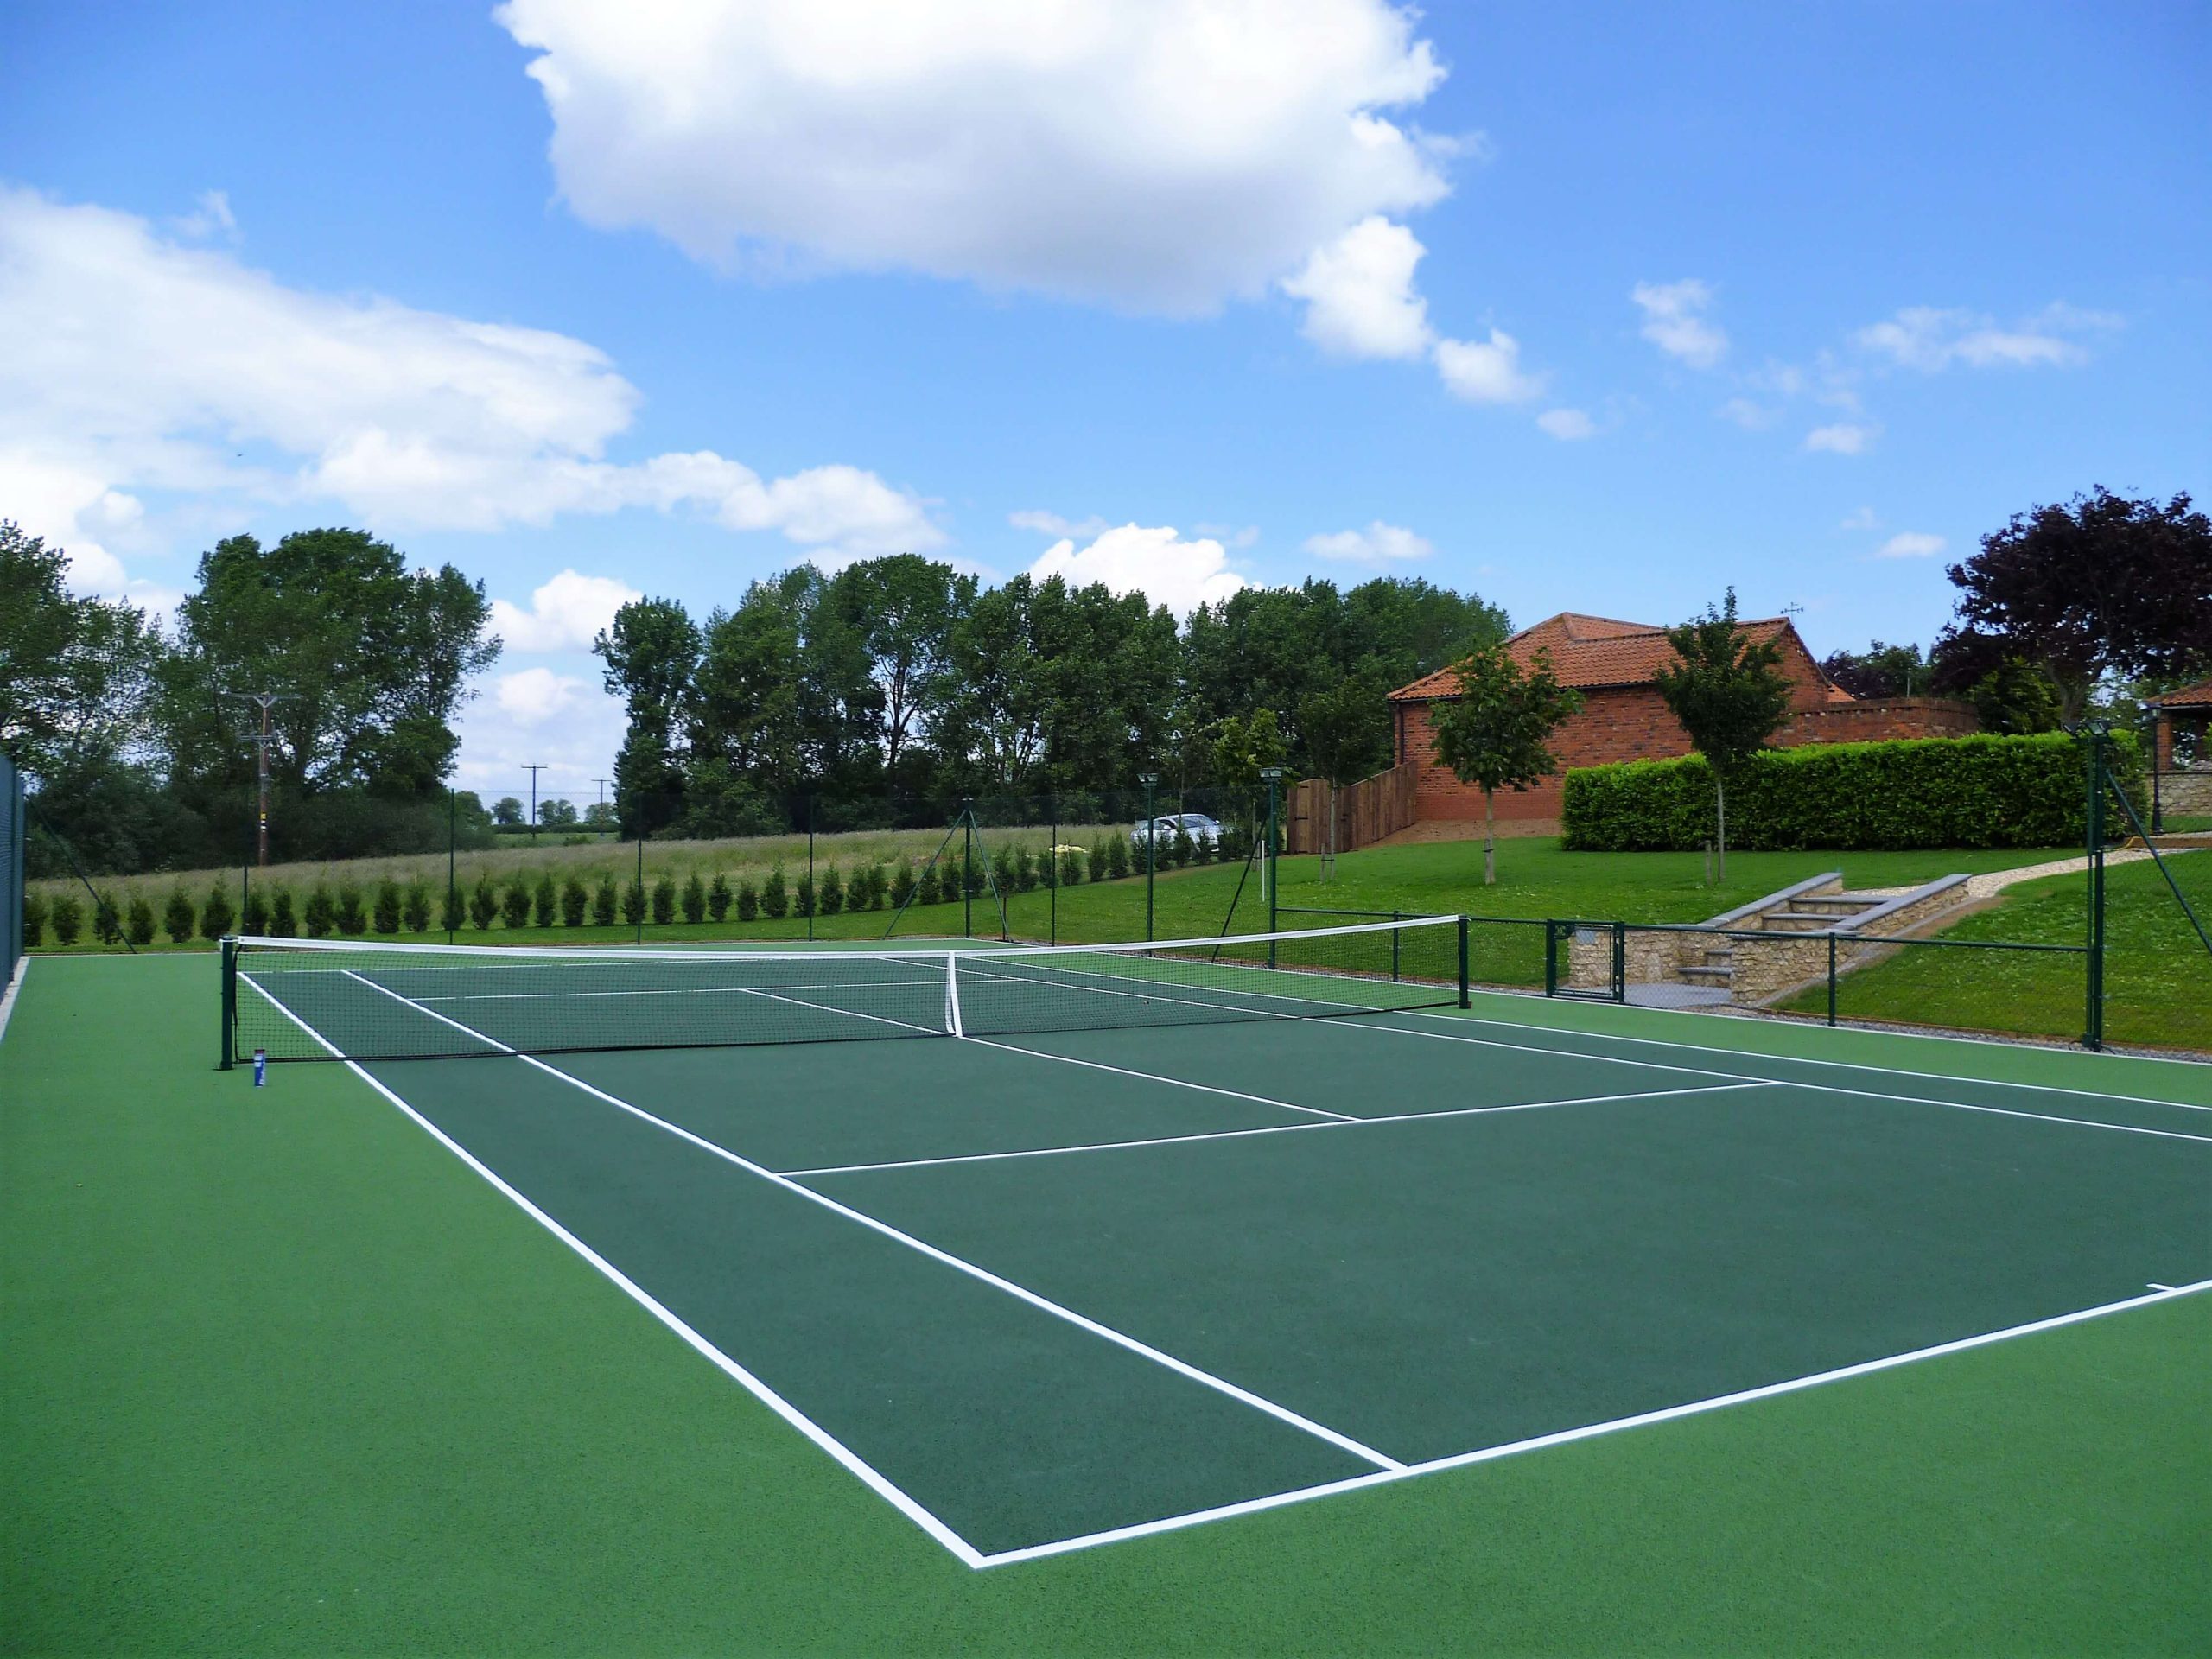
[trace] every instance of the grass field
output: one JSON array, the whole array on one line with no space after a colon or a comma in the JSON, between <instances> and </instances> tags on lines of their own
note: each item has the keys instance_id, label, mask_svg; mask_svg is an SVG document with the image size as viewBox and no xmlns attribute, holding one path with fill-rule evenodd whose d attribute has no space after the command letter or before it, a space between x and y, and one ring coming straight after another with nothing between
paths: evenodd
<instances>
[{"instance_id":1,"label":"grass field","mask_svg":"<svg viewBox=\"0 0 2212 1659\"><path fill-rule=\"evenodd\" d=\"M2212 1441L2202 1433L2212 1367L2212 1297L2197 1294L1696 1416L1071 1554L971 1572L640 1309L355 1077L337 1066L286 1068L266 1091L210 1069L213 962L179 956L32 962L0 1063L0 1399L5 1415L0 1643L10 1652L346 1651L1039 1653L2176 1652L2201 1649L2212 1605L2201 1544L2212 1517ZM1796 1053L2212 1104L2201 1068L1518 1002L1513 1016L1705 1044L1747 1057L1785 1035ZM775 1060L794 1107L838 1076L810 1050ZM493 1068L517 1061L438 1062L488 1105ZM1957 1116L1960 1133L2051 1134L2010 1118ZM731 1286L767 1291L778 1275L737 1261ZM703 1075L743 1077L747 1053L721 1051ZM2172 1143L2090 1135L2130 1152Z\"/></svg>"},{"instance_id":2,"label":"grass field","mask_svg":"<svg viewBox=\"0 0 2212 1659\"><path fill-rule=\"evenodd\" d=\"M1282 861L1282 905L1430 913L1588 917L1652 922L1698 921L1815 873L1840 868L1855 887L1902 886L1952 873L2005 869L2064 855L2041 849L1935 850L1893 853L1755 853L1732 855L1726 883L1707 887L1700 854L1565 852L1553 838L1505 842L1496 887L1483 886L1479 843L1448 842L1376 849L1338 857L1332 880L1313 856ZM1056 895L1041 888L1011 897L1008 924L1017 938L1105 942L1144 936L1144 882L1141 876L1065 887ZM1239 885L1242 866L1211 865L1160 874L1154 884L1155 933L1160 937L1206 936L1221 931ZM806 869L804 838L742 842L647 843L647 885L666 874L680 885L696 870L737 869L736 855L754 877L779 861L792 881ZM837 862L844 872L878 857L926 858L943 841L942 831L820 837L817 868ZM805 937L805 918L790 915L778 922L645 925L648 937L676 941ZM634 874L633 842L613 855L594 847L496 856L539 860L562 877L566 860L581 871L611 873L626 885ZM496 922L486 941L525 944L627 936L630 929L509 929ZM817 937L862 938L880 934L891 918L887 910L816 918ZM957 902L912 910L902 931L929 934L961 931ZM389 865L395 877L420 873L442 893L443 870L395 859L341 867L359 881ZM1246 882L1235 921L1240 930L1266 925L1257 879ZM996 933L996 913L988 899L976 901L976 929ZM1119 830L1063 830L1063 837L1084 844ZM170 878L147 878L150 893L157 910Z\"/></svg>"},{"instance_id":3,"label":"grass field","mask_svg":"<svg viewBox=\"0 0 2212 1659\"><path fill-rule=\"evenodd\" d=\"M2105 1036L2108 1041L2212 1052L2212 958L2156 866L2146 861L2108 868ZM1984 1005L2003 1007L2004 1030L2059 1039L2079 1037L2084 1022L2082 970L2078 958L1976 952L1972 958ZM1844 1019L1911 1021L1957 996L1955 981L1965 953L1910 950L1847 976L1840 983L1839 1014ZM2072 874L2026 882L2007 891L2000 906L1965 917L1943 931L1944 939L2079 945L2084 935L2084 876ZM2201 920L2212 928L2212 853L2191 853L2173 857L2170 865ZM1789 1007L1815 1014L1825 1006L1824 990L1795 999Z\"/></svg>"}]
</instances>

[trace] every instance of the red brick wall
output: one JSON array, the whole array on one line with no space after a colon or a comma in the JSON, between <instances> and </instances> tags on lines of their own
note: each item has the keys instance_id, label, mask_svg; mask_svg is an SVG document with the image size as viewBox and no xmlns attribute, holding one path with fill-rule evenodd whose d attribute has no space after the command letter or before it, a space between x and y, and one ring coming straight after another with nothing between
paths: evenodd
<instances>
[{"instance_id":1,"label":"red brick wall","mask_svg":"<svg viewBox=\"0 0 2212 1659\"><path fill-rule=\"evenodd\" d=\"M1782 667L1795 683L1793 722L1774 740L1781 745L1965 734L1978 728L1967 705L1936 698L1882 698L1853 704L1828 704L1827 688L1809 657L1788 650ZM1653 685L1586 690L1584 709L1561 725L1550 745L1565 769L1641 759L1676 757L1689 753L1692 745ZM1462 784L1434 760L1427 703L1397 704L1398 760L1417 761L1416 802L1419 820L1479 820L1484 811L1481 791ZM1561 813L1561 778L1556 774L1529 791L1499 792L1495 810L1502 822L1556 821Z\"/></svg>"},{"instance_id":2,"label":"red brick wall","mask_svg":"<svg viewBox=\"0 0 2212 1659\"><path fill-rule=\"evenodd\" d=\"M1783 747L1808 743L1870 741L1971 735L1980 731L1979 721L1971 706L1962 702L1934 697L1895 697L1862 700L1853 703L1828 705L1797 714L1790 727L1772 741Z\"/></svg>"}]
</instances>

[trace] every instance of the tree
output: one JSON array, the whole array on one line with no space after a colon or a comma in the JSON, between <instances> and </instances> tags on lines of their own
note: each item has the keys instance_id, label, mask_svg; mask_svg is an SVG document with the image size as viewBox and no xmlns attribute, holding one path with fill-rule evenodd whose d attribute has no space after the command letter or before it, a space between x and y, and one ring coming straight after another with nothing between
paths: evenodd
<instances>
[{"instance_id":1,"label":"tree","mask_svg":"<svg viewBox=\"0 0 2212 1659\"><path fill-rule=\"evenodd\" d=\"M114 765L139 747L149 734L147 718L151 682L165 649L159 631L134 607L75 596L67 589L67 555L10 521L0 521L0 744L24 771L41 779Z\"/></svg>"},{"instance_id":2,"label":"tree","mask_svg":"<svg viewBox=\"0 0 2212 1659\"><path fill-rule=\"evenodd\" d=\"M1539 650L1529 670L1523 671L1501 642L1480 645L1457 666L1457 696L1433 710L1431 722L1437 757L1461 782L1481 788L1485 800L1484 885L1495 885L1494 795L1501 787L1523 791L1555 772L1559 766L1548 741L1560 723L1583 706L1580 693L1557 682L1548 653Z\"/></svg>"},{"instance_id":3,"label":"tree","mask_svg":"<svg viewBox=\"0 0 2212 1659\"><path fill-rule=\"evenodd\" d=\"M538 805L538 821L542 826L556 829L569 829L579 823L579 814L575 805L565 798L556 797L541 801Z\"/></svg>"},{"instance_id":4,"label":"tree","mask_svg":"<svg viewBox=\"0 0 2212 1659\"><path fill-rule=\"evenodd\" d=\"M200 589L178 606L178 648L165 676L163 715L173 766L219 787L243 785L251 773L248 723L259 718L235 692L274 691L272 769L280 784L295 794L357 786L391 798L427 798L449 771L459 742L451 725L468 695L467 681L498 658L500 642L485 632L490 609L480 582L472 583L451 565L410 571L398 550L358 530L327 528L290 533L266 550L251 535L225 538L200 561Z\"/></svg>"},{"instance_id":5,"label":"tree","mask_svg":"<svg viewBox=\"0 0 2212 1659\"><path fill-rule=\"evenodd\" d=\"M831 596L867 654L870 674L879 692L879 735L886 772L896 773L921 715L947 667L952 627L977 590L974 577L958 575L950 565L909 553L859 562L840 572L831 583Z\"/></svg>"},{"instance_id":6,"label":"tree","mask_svg":"<svg viewBox=\"0 0 2212 1659\"><path fill-rule=\"evenodd\" d=\"M651 597L623 605L608 627L595 637L593 650L602 660L604 689L625 699L628 728L615 763L616 813L624 835L641 839L674 821L682 809L683 785L676 724L692 684L700 652L700 633L679 601Z\"/></svg>"},{"instance_id":7,"label":"tree","mask_svg":"<svg viewBox=\"0 0 2212 1659\"><path fill-rule=\"evenodd\" d=\"M1387 685L1367 675L1353 674L1340 680L1335 686L1307 696L1301 702L1297 715L1313 772L1332 785L1328 836L1331 853L1337 848L1337 791L1382 769L1391 752L1392 736Z\"/></svg>"},{"instance_id":8,"label":"tree","mask_svg":"<svg viewBox=\"0 0 2212 1659\"><path fill-rule=\"evenodd\" d=\"M523 803L517 798L510 796L499 798L492 807L493 821L502 828L519 827L524 823L524 810Z\"/></svg>"},{"instance_id":9,"label":"tree","mask_svg":"<svg viewBox=\"0 0 2212 1659\"><path fill-rule=\"evenodd\" d=\"M1248 719L1232 716L1220 722L1213 752L1213 770L1222 789L1246 803L1248 816L1256 817L1263 769L1283 765L1288 748L1272 709L1262 709Z\"/></svg>"},{"instance_id":10,"label":"tree","mask_svg":"<svg viewBox=\"0 0 2212 1659\"><path fill-rule=\"evenodd\" d=\"M2164 504L2120 498L2101 486L2063 504L2033 507L1982 539L1980 551L1947 571L1959 592L1956 620L1939 643L1969 679L1978 679L2009 658L2022 658L2041 669L2056 690L2061 721L2071 728L2087 714L2101 684L2110 677L2148 678L2189 676L2212 666L2212 524L2183 493Z\"/></svg>"},{"instance_id":11,"label":"tree","mask_svg":"<svg viewBox=\"0 0 2212 1659\"><path fill-rule=\"evenodd\" d=\"M1726 795L1727 784L1789 718L1793 687L1779 669L1783 652L1774 640L1754 641L1738 626L1736 594L1731 586L1722 605L1666 632L1677 661L1655 674L1656 687L1714 774L1716 791L1716 838L1719 878L1726 879Z\"/></svg>"},{"instance_id":12,"label":"tree","mask_svg":"<svg viewBox=\"0 0 2212 1659\"><path fill-rule=\"evenodd\" d=\"M1875 639L1865 652L1835 651L1820 664L1827 678L1856 698L1879 698L1908 696L1931 688L1931 665L1924 660L1917 645L1888 645Z\"/></svg>"},{"instance_id":13,"label":"tree","mask_svg":"<svg viewBox=\"0 0 2212 1659\"><path fill-rule=\"evenodd\" d=\"M617 828L616 810L613 804L601 802L594 804L585 808L582 816L582 823L585 828L595 830L613 830Z\"/></svg>"}]
</instances>

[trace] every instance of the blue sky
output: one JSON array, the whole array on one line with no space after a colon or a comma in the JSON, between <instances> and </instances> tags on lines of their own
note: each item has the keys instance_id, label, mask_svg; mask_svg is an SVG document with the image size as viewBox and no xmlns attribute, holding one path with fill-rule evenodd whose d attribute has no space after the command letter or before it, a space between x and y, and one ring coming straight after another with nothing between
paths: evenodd
<instances>
[{"instance_id":1,"label":"blue sky","mask_svg":"<svg viewBox=\"0 0 2212 1659\"><path fill-rule=\"evenodd\" d=\"M1672 621L1733 584L1752 613L1792 607L1815 649L1932 636L1949 610L1942 566L2016 511L2101 483L2132 493L2202 491L2212 445L2212 16L2200 5L1436 6L1417 17L1370 0L847 5L270 5L112 10L32 3L10 11L11 93L0 114L0 512L71 547L84 588L168 603L217 535L357 523L487 581L510 649L467 718L462 780L502 790L533 759L563 788L605 773L620 733L582 642L625 591L673 594L702 611L772 569L912 546L1002 577L1039 561L1184 604L1243 582L1401 572L1483 593L1526 623L1564 607Z\"/></svg>"}]
</instances>

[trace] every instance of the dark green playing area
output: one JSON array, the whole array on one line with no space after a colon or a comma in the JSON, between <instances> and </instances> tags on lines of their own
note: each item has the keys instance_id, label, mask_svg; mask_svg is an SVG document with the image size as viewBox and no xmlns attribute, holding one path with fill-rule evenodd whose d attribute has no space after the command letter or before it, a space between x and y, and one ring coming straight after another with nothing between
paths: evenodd
<instances>
[{"instance_id":1,"label":"dark green playing area","mask_svg":"<svg viewBox=\"0 0 2212 1659\"><path fill-rule=\"evenodd\" d=\"M1199 1522L1675 1417L2187 1293L2212 1279L2212 1110L2171 1102L1641 1039L1390 1006L1406 978L1210 963L1206 981L1110 957L1049 963L944 952L885 967L827 952L730 979L730 965L643 961L551 984L542 964L367 959L255 973L243 988L337 1050L468 1058L366 1060L361 1074L673 1330L970 1567L987 1567ZM620 1019L660 1020L668 1004L839 1023L851 1039L521 1057L503 1047L603 1049ZM1020 1018L1042 990L1056 1010L1088 997L1098 1017Z\"/></svg>"}]
</instances>

